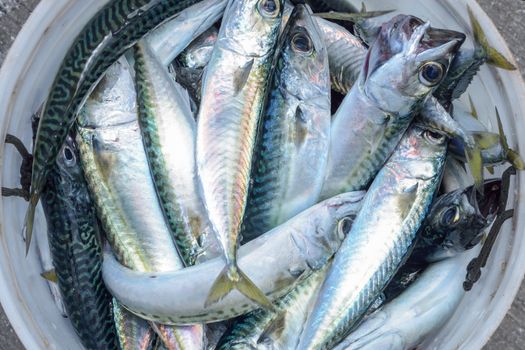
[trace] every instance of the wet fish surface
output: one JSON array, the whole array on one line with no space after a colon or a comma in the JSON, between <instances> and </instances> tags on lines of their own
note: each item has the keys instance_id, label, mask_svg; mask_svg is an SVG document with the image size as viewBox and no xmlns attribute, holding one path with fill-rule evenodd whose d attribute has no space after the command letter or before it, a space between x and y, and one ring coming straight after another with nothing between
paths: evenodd
<instances>
[{"instance_id":1,"label":"wet fish surface","mask_svg":"<svg viewBox=\"0 0 525 350\"><path fill-rule=\"evenodd\" d=\"M234 288L262 305L271 306L268 300L250 278L237 268L236 261L239 233L247 199L249 179L257 128L259 124L281 22L284 3L280 0L246 0L238 1L230 0L224 16L215 47L203 81L201 106L199 112L197 134L197 166L209 218L222 247L226 265L224 270L218 276L210 292L207 306L216 302L226 295Z\"/></svg>"},{"instance_id":2,"label":"wet fish surface","mask_svg":"<svg viewBox=\"0 0 525 350\"><path fill-rule=\"evenodd\" d=\"M117 345L111 307L112 298L102 282L102 261L101 234L94 207L81 166L77 147L72 137L68 137L51 171L42 194L42 202L48 225L48 237L58 284L68 316L84 346L89 349L114 349Z\"/></svg>"},{"instance_id":3,"label":"wet fish surface","mask_svg":"<svg viewBox=\"0 0 525 350\"><path fill-rule=\"evenodd\" d=\"M261 129L255 150L254 163L252 167L251 182L243 224L242 238L246 242L268 231L315 204L321 190L328 153L331 118L330 111L330 83L327 52L323 43L322 34L311 12L306 6L297 5L283 33L267 104L262 119Z\"/></svg>"}]
</instances>

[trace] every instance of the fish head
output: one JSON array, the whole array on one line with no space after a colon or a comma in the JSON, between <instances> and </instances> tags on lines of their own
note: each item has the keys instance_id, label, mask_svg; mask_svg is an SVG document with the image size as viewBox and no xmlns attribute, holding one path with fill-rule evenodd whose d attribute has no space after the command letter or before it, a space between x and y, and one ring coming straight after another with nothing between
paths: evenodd
<instances>
[{"instance_id":1,"label":"fish head","mask_svg":"<svg viewBox=\"0 0 525 350\"><path fill-rule=\"evenodd\" d=\"M443 80L452 61L465 39L465 35L455 31L432 28L429 23L413 16L399 15L383 25L376 40L370 48L365 61L359 83L365 93L380 109L393 114L408 114L418 102L423 101Z\"/></svg>"},{"instance_id":2,"label":"fish head","mask_svg":"<svg viewBox=\"0 0 525 350\"><path fill-rule=\"evenodd\" d=\"M499 208L502 185L501 180L485 180L483 195L472 186L466 189L459 190L440 196L433 205L428 217L423 237L426 241L435 242L436 246L425 259L430 262L435 262L473 248L481 241L485 230L493 221Z\"/></svg>"},{"instance_id":3,"label":"fish head","mask_svg":"<svg viewBox=\"0 0 525 350\"><path fill-rule=\"evenodd\" d=\"M426 161L438 157L442 157L441 152L446 149L449 140L447 136L442 132L418 123L414 123L408 130L398 145L396 150L391 158L393 161L398 160Z\"/></svg>"},{"instance_id":4,"label":"fish head","mask_svg":"<svg viewBox=\"0 0 525 350\"><path fill-rule=\"evenodd\" d=\"M290 94L307 103L320 96L330 96L330 79L328 65L328 55L323 36L320 28L312 13L311 9L306 5L296 5L281 39L281 52L278 61L278 69L286 69L286 77L282 83Z\"/></svg>"},{"instance_id":5,"label":"fish head","mask_svg":"<svg viewBox=\"0 0 525 350\"><path fill-rule=\"evenodd\" d=\"M61 184L65 192L70 192L74 186L70 188L65 188L71 185L84 181L83 171L81 167L78 148L72 136L68 136L59 153L56 160L56 164L59 170L59 175L61 179Z\"/></svg>"},{"instance_id":6,"label":"fish head","mask_svg":"<svg viewBox=\"0 0 525 350\"><path fill-rule=\"evenodd\" d=\"M219 44L224 47L237 53L250 57L262 57L272 52L276 42L271 38L276 38L280 30L284 5L284 0L230 0L226 9L219 35Z\"/></svg>"}]
</instances>

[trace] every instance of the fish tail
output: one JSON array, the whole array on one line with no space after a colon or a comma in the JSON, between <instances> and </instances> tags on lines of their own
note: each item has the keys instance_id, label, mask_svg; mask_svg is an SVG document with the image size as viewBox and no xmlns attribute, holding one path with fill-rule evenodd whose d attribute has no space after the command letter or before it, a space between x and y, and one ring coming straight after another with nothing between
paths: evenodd
<instances>
[{"instance_id":1,"label":"fish tail","mask_svg":"<svg viewBox=\"0 0 525 350\"><path fill-rule=\"evenodd\" d=\"M498 135L488 132L477 131L469 133L468 138L473 141L467 143L465 150L465 155L470 169L475 182L475 185L478 191L482 192L483 188L483 162L481 152L483 150L489 149L499 144L500 141Z\"/></svg>"},{"instance_id":2,"label":"fish tail","mask_svg":"<svg viewBox=\"0 0 525 350\"><path fill-rule=\"evenodd\" d=\"M482 50L486 56L487 63L496 67L507 70L517 70L516 66L509 61L504 55L499 52L489 44L486 35L481 26L479 22L475 17L470 7L468 7L468 12L475 40L476 46Z\"/></svg>"},{"instance_id":3,"label":"fish tail","mask_svg":"<svg viewBox=\"0 0 525 350\"><path fill-rule=\"evenodd\" d=\"M479 193L483 194L483 163L482 159L481 150L478 145L470 145L465 148L465 154L468 165L474 180L474 184Z\"/></svg>"},{"instance_id":4,"label":"fish tail","mask_svg":"<svg viewBox=\"0 0 525 350\"><path fill-rule=\"evenodd\" d=\"M512 165L515 169L520 170L525 170L525 163L519 154L515 151L510 148L508 142L507 138L504 131L503 126L498 108L496 106L495 110L496 112L496 116L498 127L499 141L504 149L507 155L507 159Z\"/></svg>"},{"instance_id":5,"label":"fish tail","mask_svg":"<svg viewBox=\"0 0 525 350\"><path fill-rule=\"evenodd\" d=\"M513 166L515 168L518 170L525 170L525 163L519 154L515 151L511 149L507 149L507 157L509 161Z\"/></svg>"},{"instance_id":6,"label":"fish tail","mask_svg":"<svg viewBox=\"0 0 525 350\"><path fill-rule=\"evenodd\" d=\"M482 150L486 150L496 146L500 143L500 139L498 135L491 132L477 131L469 133L469 137L473 139L475 144Z\"/></svg>"},{"instance_id":7,"label":"fish tail","mask_svg":"<svg viewBox=\"0 0 525 350\"><path fill-rule=\"evenodd\" d=\"M205 303L205 308L221 300L234 289L236 289L251 300L264 307L269 309L273 308L272 304L263 292L250 280L248 276L239 269L237 265L233 264L228 264L221 272L215 281L212 287Z\"/></svg>"},{"instance_id":8,"label":"fish tail","mask_svg":"<svg viewBox=\"0 0 525 350\"><path fill-rule=\"evenodd\" d=\"M23 229L23 237L25 237L26 249L26 255L28 254L32 237L36 207L39 200L39 196L35 191L31 195L27 212L26 212L24 228Z\"/></svg>"}]
</instances>

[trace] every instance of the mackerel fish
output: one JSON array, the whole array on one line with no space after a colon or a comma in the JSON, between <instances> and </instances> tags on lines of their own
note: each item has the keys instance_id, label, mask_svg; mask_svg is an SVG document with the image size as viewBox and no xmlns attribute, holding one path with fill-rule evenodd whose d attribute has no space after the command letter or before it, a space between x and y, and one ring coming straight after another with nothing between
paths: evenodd
<instances>
[{"instance_id":1,"label":"mackerel fish","mask_svg":"<svg viewBox=\"0 0 525 350\"><path fill-rule=\"evenodd\" d=\"M341 341L359 322L370 307L378 298L390 280L408 256L416 240L416 234L430 208L434 195L440 184L446 157L447 141L446 137L431 130L426 130L415 124L409 129L388 161L373 182L364 200L362 209L357 216L348 235L335 256L332 265L322 286L313 310L308 319L297 349L307 350L314 349L330 349Z\"/></svg>"},{"instance_id":2,"label":"mackerel fish","mask_svg":"<svg viewBox=\"0 0 525 350\"><path fill-rule=\"evenodd\" d=\"M207 255L215 256L220 254L220 249L216 241L204 207L198 186L198 179L195 158L195 146L196 124L190 107L188 93L172 79L168 71L157 58L146 41L140 41L135 47L135 80L140 128L152 175L162 208L177 245L180 254L186 266L190 266Z\"/></svg>"},{"instance_id":3,"label":"mackerel fish","mask_svg":"<svg viewBox=\"0 0 525 350\"><path fill-rule=\"evenodd\" d=\"M50 250L60 292L68 316L83 345L88 349L113 350L117 345L111 307L111 296L104 286L102 278L102 259L101 236L94 207L81 166L77 147L70 135L59 154L42 193L42 204L48 225L48 237Z\"/></svg>"},{"instance_id":4,"label":"mackerel fish","mask_svg":"<svg viewBox=\"0 0 525 350\"><path fill-rule=\"evenodd\" d=\"M251 184L243 224L242 236L244 243L268 231L315 204L321 190L328 153L331 118L330 111L330 81L328 67L328 59L319 28L310 11L305 5L297 5L283 33L269 94L267 105L263 114L261 130L259 134L252 167Z\"/></svg>"},{"instance_id":5,"label":"mackerel fish","mask_svg":"<svg viewBox=\"0 0 525 350\"><path fill-rule=\"evenodd\" d=\"M119 348L122 350L151 350L156 338L157 337L147 321L141 319L135 316L118 304L116 300L113 301L113 313L119 339Z\"/></svg>"},{"instance_id":6,"label":"mackerel fish","mask_svg":"<svg viewBox=\"0 0 525 350\"><path fill-rule=\"evenodd\" d=\"M358 82L346 97L333 119L331 137L331 149L321 198L328 198L338 193L365 188L388 158L422 105L445 75L449 64L465 38L463 34L457 32L432 28L415 17L399 15L382 27L379 37L370 49Z\"/></svg>"},{"instance_id":7,"label":"mackerel fish","mask_svg":"<svg viewBox=\"0 0 525 350\"><path fill-rule=\"evenodd\" d=\"M163 22L199 0L112 0L95 15L79 34L63 60L51 89L41 117L34 146L30 201L25 220L24 231L26 239L26 252L28 251L32 235L35 210L48 174L83 104L97 82L108 68L130 47L140 38Z\"/></svg>"},{"instance_id":8,"label":"mackerel fish","mask_svg":"<svg viewBox=\"0 0 525 350\"><path fill-rule=\"evenodd\" d=\"M235 288L249 298L269 307L272 305L261 291L237 266L236 259L241 223L245 209L256 134L262 112L277 40L280 29L283 6L282 0L230 0L223 19L218 40L215 47L203 81L201 108L199 112L197 135L197 164L206 207L214 230L221 244L226 262L225 268L218 276L211 290L205 306L209 306L221 299Z\"/></svg>"},{"instance_id":9,"label":"mackerel fish","mask_svg":"<svg viewBox=\"0 0 525 350\"><path fill-rule=\"evenodd\" d=\"M126 59L122 58L114 64L89 98L79 118L78 137L81 159L91 193L93 194L98 214L112 248L120 262L133 269L140 271L170 271L185 267L179 256L170 231L166 225L151 176L138 122L137 100L131 68ZM191 328L175 329L177 335L170 340L174 347L181 338L186 342L178 345L186 349L200 348L204 341L202 325L196 325ZM159 329L169 327L158 325Z\"/></svg>"}]
</instances>

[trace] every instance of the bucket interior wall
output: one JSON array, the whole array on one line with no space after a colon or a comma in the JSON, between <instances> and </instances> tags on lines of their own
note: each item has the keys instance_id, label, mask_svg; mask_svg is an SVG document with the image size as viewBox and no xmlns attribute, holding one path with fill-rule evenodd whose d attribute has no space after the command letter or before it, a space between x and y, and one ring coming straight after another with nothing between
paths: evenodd
<instances>
[{"instance_id":1,"label":"bucket interior wall","mask_svg":"<svg viewBox=\"0 0 525 350\"><path fill-rule=\"evenodd\" d=\"M18 136L29 146L31 139L30 119L44 101L64 55L78 33L89 20L108 0L42 0L13 44L0 73L0 136L4 137L8 133ZM47 284L40 276L41 269L34 243L26 258L22 230L27 203L20 199L2 198L0 204L0 300L17 334L28 349L77 349L81 346L68 320L62 317L55 305ZM428 338L422 348L429 349L479 349L484 345L506 314L520 285L525 269L525 243L523 234L525 211L521 201L525 192L521 173L513 179L511 205L516 209L514 218L505 224L481 279L471 292L466 294L455 314L439 333ZM461 102L468 107L468 95L472 96L480 115L480 119L492 132L497 130L494 107L497 106L501 114L510 145L521 153L525 148L525 139L516 136L525 133L525 122L520 112L525 110L525 89L519 72L508 72L484 66ZM398 12L412 14L431 21L432 25L470 33L466 4L471 7L488 35L490 44L508 57L512 55L492 23L474 0L399 0L366 0L368 10L396 9ZM6 187L18 187L21 159L12 146L0 144L1 183ZM38 209L34 235L46 235L46 226L41 208ZM362 1L352 1L359 8Z\"/></svg>"}]
</instances>

